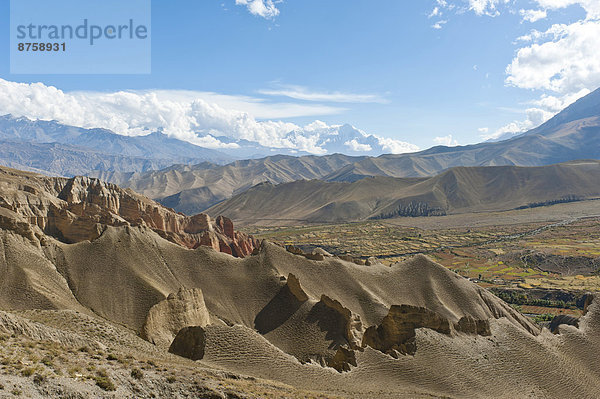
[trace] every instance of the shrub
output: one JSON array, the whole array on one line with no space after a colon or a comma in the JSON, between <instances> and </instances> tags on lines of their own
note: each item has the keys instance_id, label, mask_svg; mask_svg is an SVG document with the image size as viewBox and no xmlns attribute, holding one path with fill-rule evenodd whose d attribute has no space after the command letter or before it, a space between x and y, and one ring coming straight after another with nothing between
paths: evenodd
<instances>
[{"instance_id":1,"label":"shrub","mask_svg":"<svg viewBox=\"0 0 600 399\"><path fill-rule=\"evenodd\" d=\"M21 371L21 375L24 377L29 377L33 375L35 371L35 369L33 368L26 368Z\"/></svg>"},{"instance_id":2,"label":"shrub","mask_svg":"<svg viewBox=\"0 0 600 399\"><path fill-rule=\"evenodd\" d=\"M143 379L144 375L142 371L143 370L137 369L139 368L134 368L131 372L131 377L135 379L139 380Z\"/></svg>"},{"instance_id":3,"label":"shrub","mask_svg":"<svg viewBox=\"0 0 600 399\"><path fill-rule=\"evenodd\" d=\"M41 363L48 367L53 367L53 364L52 357L48 355L41 359Z\"/></svg>"},{"instance_id":4,"label":"shrub","mask_svg":"<svg viewBox=\"0 0 600 399\"><path fill-rule=\"evenodd\" d=\"M116 391L116 387L108 375L105 371L101 370L95 378L96 385L102 389L106 391Z\"/></svg>"},{"instance_id":5,"label":"shrub","mask_svg":"<svg viewBox=\"0 0 600 399\"><path fill-rule=\"evenodd\" d=\"M45 382L46 379L47 378L39 374L35 374L37 375L34 375L33 380L34 384L40 385L41 384Z\"/></svg>"}]
</instances>

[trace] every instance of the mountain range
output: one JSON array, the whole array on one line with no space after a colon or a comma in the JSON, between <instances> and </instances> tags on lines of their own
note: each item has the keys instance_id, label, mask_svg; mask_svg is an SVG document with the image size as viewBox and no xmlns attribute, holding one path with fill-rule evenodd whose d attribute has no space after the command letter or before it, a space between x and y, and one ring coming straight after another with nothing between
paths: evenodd
<instances>
[{"instance_id":1,"label":"mountain range","mask_svg":"<svg viewBox=\"0 0 600 399\"><path fill-rule=\"evenodd\" d=\"M263 183L206 210L208 214L227 214L237 221L253 224L312 222L342 222L389 218L401 216L433 216L462 213L506 210L588 199L600 199L600 161L590 160L538 167L499 166L495 167L456 167L430 178L414 178L370 177L351 182L330 182L317 180L299 181L277 185Z\"/></svg>"},{"instance_id":2,"label":"mountain range","mask_svg":"<svg viewBox=\"0 0 600 399\"><path fill-rule=\"evenodd\" d=\"M105 129L85 129L66 125L53 121L32 120L5 115L0 117L0 163L5 166L42 172L47 174L65 176L84 175L93 171L105 171L140 172L167 167L177 163L194 164L207 161L224 164L236 159L215 150L204 148L179 140L171 138L164 134L157 132L144 136L129 137L117 134Z\"/></svg>"},{"instance_id":3,"label":"mountain range","mask_svg":"<svg viewBox=\"0 0 600 399\"><path fill-rule=\"evenodd\" d=\"M337 154L320 156L308 155L301 156L283 154L257 159L236 160L230 155L171 138L159 132L137 137L121 136L104 129L84 129L60 124L54 121L36 121L8 116L0 117L0 163L12 167L54 175L87 175L131 188L181 212L192 214L203 211L256 185L265 182L277 184L316 179L328 182L354 182L366 177L377 176L398 178L413 177L432 177L453 167L472 166L541 166L581 159L600 159L600 88L577 101L537 128L504 141L453 147L439 146L415 153L353 156ZM383 150L377 137L367 135L348 125L342 125L319 133L331 150L343 150L347 143L359 138L365 152ZM229 140L239 145L231 154L250 157L264 153L265 148L255 143L237 140Z\"/></svg>"},{"instance_id":4,"label":"mountain range","mask_svg":"<svg viewBox=\"0 0 600 399\"><path fill-rule=\"evenodd\" d=\"M214 137L225 146L218 150L206 148L173 138L160 131L141 136L123 136L106 129L86 129L62 124L56 121L32 120L24 117L0 116L0 142L3 148L0 152L0 165L54 175L69 176L91 174L101 172L118 172L122 173L158 170L177 164L190 165L209 162L219 166L240 159L256 159L275 154L294 156L311 156L309 152L296 150L292 148L277 148L265 147L257 142L222 136ZM367 134L347 124L335 126L315 126L311 131L314 136L318 138L315 142L315 151L323 151L330 154L340 152L361 155L379 155L390 149L378 137ZM293 145L302 139L304 132L291 131L284 139Z\"/></svg>"},{"instance_id":5,"label":"mountain range","mask_svg":"<svg viewBox=\"0 0 600 399\"><path fill-rule=\"evenodd\" d=\"M420 152L396 155L388 154L375 157L366 156L354 157L339 155L293 157L281 155L248 161L239 161L223 166L202 164L195 166L174 166L164 170L141 173L93 173L92 175L136 190L182 212L195 213L202 211L261 182L275 184L288 183L302 179L308 180L315 179L330 182L353 182L371 176L396 177L432 177L453 167L468 166L541 166L581 159L600 159L600 89L576 102L539 127L509 140L454 147L439 146Z\"/></svg>"}]
</instances>

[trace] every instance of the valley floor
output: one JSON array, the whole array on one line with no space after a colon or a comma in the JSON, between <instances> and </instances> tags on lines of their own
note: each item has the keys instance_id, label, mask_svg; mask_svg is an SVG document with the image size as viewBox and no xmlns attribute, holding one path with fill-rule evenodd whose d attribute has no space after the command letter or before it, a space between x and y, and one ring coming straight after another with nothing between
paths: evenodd
<instances>
[{"instance_id":1,"label":"valley floor","mask_svg":"<svg viewBox=\"0 0 600 399\"><path fill-rule=\"evenodd\" d=\"M600 201L593 200L502 212L494 212L412 218L408 217L358 223L290 226L245 226L245 232L285 245L293 245L309 252L316 247L323 248L333 254L365 259L375 257L388 264L405 259L417 253L425 253L444 266L484 287L498 289L500 293L503 289L538 290L531 296L538 299L556 297L556 291L572 292L564 303L554 302L537 306L542 302L515 300L514 304L528 314L544 316L563 314L581 315L581 309L576 306L574 298L588 291L600 291ZM547 291L545 295L540 295L540 290ZM504 300L511 298L505 294Z\"/></svg>"}]
</instances>

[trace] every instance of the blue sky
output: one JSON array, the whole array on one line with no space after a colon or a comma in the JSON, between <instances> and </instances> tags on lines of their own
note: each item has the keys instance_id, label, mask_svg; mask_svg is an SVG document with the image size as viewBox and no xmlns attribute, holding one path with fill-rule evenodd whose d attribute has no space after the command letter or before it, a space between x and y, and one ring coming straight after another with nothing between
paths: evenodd
<instances>
[{"instance_id":1,"label":"blue sky","mask_svg":"<svg viewBox=\"0 0 600 399\"><path fill-rule=\"evenodd\" d=\"M106 101L104 95L120 91L143 93L158 91L160 101L190 102L196 94L212 112L223 112L225 116L211 115L208 131L217 137L240 117L231 117L226 111L244 111L259 124L264 121L270 122L265 140L290 126L303 127L319 120L330 126L349 123L367 133L412 144L424 149L437 144L464 144L482 141L483 137L510 131L521 131L539 124L565 105L600 85L600 66L596 56L600 53L599 7L597 0L426 0L410 1L388 0L236 0L190 0L152 1L152 73L147 75L12 75L9 69L9 1L3 0L0 7L0 53L7 55L0 64L0 78L5 81L3 92L17 90L22 99L33 95L31 88L11 84L41 82L45 86L53 86L68 94L74 92L86 113L95 101ZM122 134L137 134L129 120L119 125L107 126ZM170 128L174 135L189 138L188 128L172 121ZM79 117L53 110L51 116L76 125ZM0 113L18 113L18 104L8 104L0 98ZM48 110L29 109L24 116L49 118ZM91 115L79 124L105 120L105 115ZM175 120L179 113L162 118ZM152 112L147 108L135 112Z\"/></svg>"}]
</instances>

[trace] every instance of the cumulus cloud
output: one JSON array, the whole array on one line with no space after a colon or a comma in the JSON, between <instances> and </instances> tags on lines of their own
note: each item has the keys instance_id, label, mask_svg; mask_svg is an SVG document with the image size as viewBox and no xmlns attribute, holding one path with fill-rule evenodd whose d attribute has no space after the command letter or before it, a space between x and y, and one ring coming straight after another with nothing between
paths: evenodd
<instances>
[{"instance_id":1,"label":"cumulus cloud","mask_svg":"<svg viewBox=\"0 0 600 399\"><path fill-rule=\"evenodd\" d=\"M272 19L279 15L280 11L276 6L274 0L237 0L234 2L238 5L246 6L249 12L254 15L259 16L266 19Z\"/></svg>"},{"instance_id":2,"label":"cumulus cloud","mask_svg":"<svg viewBox=\"0 0 600 399\"><path fill-rule=\"evenodd\" d=\"M6 114L33 119L54 120L64 124L87 128L106 128L118 134L130 136L143 135L160 130L167 135L208 148L236 148L238 144L217 139L224 136L234 140L242 139L258 143L265 147L295 150L318 154L327 153L326 146L329 138L335 136L341 126L330 126L319 120L304 126L278 120L257 120L253 114L239 109L246 107L255 108L264 113L272 106L259 99L240 96L230 96L199 92L158 90L106 92L65 92L57 88L39 83L28 84L12 82L0 79L0 115ZM376 141L387 152L398 153L419 150L414 145L393 139L385 139L359 132L355 148L365 150L366 138ZM291 104L280 110L275 103L273 113L289 115L293 108Z\"/></svg>"},{"instance_id":3,"label":"cumulus cloud","mask_svg":"<svg viewBox=\"0 0 600 399\"><path fill-rule=\"evenodd\" d=\"M487 127L481 127L483 128L478 128L478 131L481 133L487 133L489 132L489 128Z\"/></svg>"},{"instance_id":4,"label":"cumulus cloud","mask_svg":"<svg viewBox=\"0 0 600 399\"><path fill-rule=\"evenodd\" d=\"M509 135L521 133L538 126L572 103L600 85L600 39L600 0L534 0L541 10L521 10L520 13L524 20L534 22L547 16L547 11L578 5L586 11L586 18L569 24L554 24L544 31L533 30L528 34L520 37L516 40L521 46L510 64L506 68L506 81L508 85L524 89L538 90L543 92L538 100L533 100L525 111L525 119L511 122L484 138L495 139Z\"/></svg>"},{"instance_id":5,"label":"cumulus cloud","mask_svg":"<svg viewBox=\"0 0 600 399\"><path fill-rule=\"evenodd\" d=\"M546 111L540 108L529 108L525 110L526 118L520 121L518 120L513 121L503 126L492 133L482 135L483 138L487 140L495 140L508 138L511 136L523 133L540 125L552 117L554 113Z\"/></svg>"},{"instance_id":6,"label":"cumulus cloud","mask_svg":"<svg viewBox=\"0 0 600 399\"><path fill-rule=\"evenodd\" d=\"M529 43L518 50L516 55L506 70L507 74L506 82L513 86L528 89L548 90L567 95L571 95L583 89L592 89L600 86L600 39L600 0L535 0L542 10L559 9L574 5L578 5L584 9L586 13L585 19L569 24L554 24L545 31L532 30L530 34L522 36L517 40Z\"/></svg>"},{"instance_id":7,"label":"cumulus cloud","mask_svg":"<svg viewBox=\"0 0 600 399\"><path fill-rule=\"evenodd\" d=\"M469 8L473 11L478 15L482 15L495 16L499 15L498 5L502 3L508 3L509 0L469 0Z\"/></svg>"},{"instance_id":8,"label":"cumulus cloud","mask_svg":"<svg viewBox=\"0 0 600 399\"><path fill-rule=\"evenodd\" d=\"M98 127L109 129L119 134L132 136L145 134L161 129L166 134L173 137L210 148L221 148L230 146L219 141L213 137L223 136L254 141L269 147L294 148L305 150L300 142L294 143L285 137L289 132L300 128L295 124L278 121L258 121L248 113L224 108L217 104L208 102L202 99L183 99L178 95L169 96L162 92L127 92L123 91L110 93L90 92L79 92L69 93L41 83L23 84L0 79L0 113L27 117L32 119L53 120L66 124L88 128Z\"/></svg>"},{"instance_id":9,"label":"cumulus cloud","mask_svg":"<svg viewBox=\"0 0 600 399\"><path fill-rule=\"evenodd\" d=\"M413 152L419 151L419 147L413 144L394 139L375 136L377 138L379 145L381 145L384 151L394 154L408 153Z\"/></svg>"},{"instance_id":10,"label":"cumulus cloud","mask_svg":"<svg viewBox=\"0 0 600 399\"><path fill-rule=\"evenodd\" d=\"M553 24L545 30L531 30L528 34L518 37L515 42L519 47L514 57L506 69L506 85L541 92L540 97L528 104L522 120L515 120L492 132L480 130L484 139L497 139L508 135L521 133L536 127L581 97L600 86L600 32L600 0L532 0L535 9L522 9L518 11L524 22L534 22L547 18L549 11L575 6L581 7L586 13L584 18L569 24ZM515 2L511 0L468 0L468 9L478 15L498 16L503 8L514 14L517 10L513 8ZM449 3L442 4L437 0L435 5L447 10ZM465 11L462 7L457 13Z\"/></svg>"},{"instance_id":11,"label":"cumulus cloud","mask_svg":"<svg viewBox=\"0 0 600 399\"><path fill-rule=\"evenodd\" d=\"M453 146L457 146L459 145L457 140L453 139L452 133L446 136L436 137L432 140L438 145L441 145L450 147Z\"/></svg>"},{"instance_id":12,"label":"cumulus cloud","mask_svg":"<svg viewBox=\"0 0 600 399\"><path fill-rule=\"evenodd\" d=\"M547 11L545 10L529 10L521 9L519 12L523 19L523 21L531 22L532 23L546 18L547 16Z\"/></svg>"},{"instance_id":13,"label":"cumulus cloud","mask_svg":"<svg viewBox=\"0 0 600 399\"><path fill-rule=\"evenodd\" d=\"M263 89L258 91L261 94L272 96L280 96L307 101L331 102L346 103L385 103L388 101L376 94L360 94L354 93L328 92L312 91L305 87L296 85L283 85L276 89Z\"/></svg>"},{"instance_id":14,"label":"cumulus cloud","mask_svg":"<svg viewBox=\"0 0 600 399\"><path fill-rule=\"evenodd\" d=\"M359 152L367 152L372 151L372 147L368 144L362 144L357 141L357 139L352 139L352 140L345 142L344 145L348 146L352 151Z\"/></svg>"},{"instance_id":15,"label":"cumulus cloud","mask_svg":"<svg viewBox=\"0 0 600 399\"><path fill-rule=\"evenodd\" d=\"M506 83L519 88L532 89L550 90L560 93L571 93L585 88L596 87L600 86L600 39L600 21L592 20L583 20L569 25L561 24L555 24L543 33L532 33L533 43L520 49L506 70L507 76Z\"/></svg>"},{"instance_id":16,"label":"cumulus cloud","mask_svg":"<svg viewBox=\"0 0 600 399\"><path fill-rule=\"evenodd\" d=\"M430 26L434 29L438 29L438 30L443 28L443 24L444 25L449 21L447 20L441 20Z\"/></svg>"}]
</instances>

